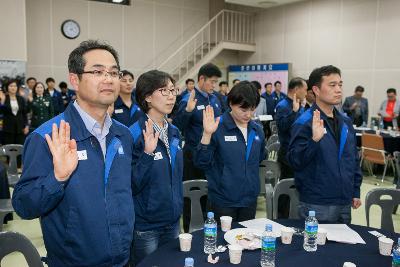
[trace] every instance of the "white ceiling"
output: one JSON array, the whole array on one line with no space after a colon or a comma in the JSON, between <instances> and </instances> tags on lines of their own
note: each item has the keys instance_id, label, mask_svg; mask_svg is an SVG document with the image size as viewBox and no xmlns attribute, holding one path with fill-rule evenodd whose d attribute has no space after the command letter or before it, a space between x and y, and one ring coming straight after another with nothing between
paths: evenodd
<instances>
[{"instance_id":1,"label":"white ceiling","mask_svg":"<svg viewBox=\"0 0 400 267\"><path fill-rule=\"evenodd\" d=\"M302 1L305 1L303 0L225 0L226 3L236 4L248 6L263 8L268 8L291 3Z\"/></svg>"}]
</instances>

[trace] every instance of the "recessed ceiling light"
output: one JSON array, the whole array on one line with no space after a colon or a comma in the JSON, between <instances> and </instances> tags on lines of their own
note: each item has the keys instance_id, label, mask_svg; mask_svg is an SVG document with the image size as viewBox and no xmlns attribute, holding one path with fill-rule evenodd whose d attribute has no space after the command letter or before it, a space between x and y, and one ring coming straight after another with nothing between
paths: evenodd
<instances>
[{"instance_id":1,"label":"recessed ceiling light","mask_svg":"<svg viewBox=\"0 0 400 267\"><path fill-rule=\"evenodd\" d=\"M112 0L112 2L116 3L120 3L124 1L125 0Z\"/></svg>"}]
</instances>

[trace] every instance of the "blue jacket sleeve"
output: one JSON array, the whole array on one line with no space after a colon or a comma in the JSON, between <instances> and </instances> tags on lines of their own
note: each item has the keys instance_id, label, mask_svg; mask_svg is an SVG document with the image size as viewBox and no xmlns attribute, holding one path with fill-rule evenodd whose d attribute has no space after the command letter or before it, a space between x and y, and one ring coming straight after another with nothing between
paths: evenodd
<instances>
[{"instance_id":1,"label":"blue jacket sleeve","mask_svg":"<svg viewBox=\"0 0 400 267\"><path fill-rule=\"evenodd\" d=\"M302 106L299 110L300 111L296 112L295 112L288 107L284 107L280 106L276 109L275 119L277 122L278 131L285 132L289 130L296 119L301 113Z\"/></svg>"},{"instance_id":2,"label":"blue jacket sleeve","mask_svg":"<svg viewBox=\"0 0 400 267\"><path fill-rule=\"evenodd\" d=\"M182 132L184 132L185 129L188 125L193 111L191 112L187 112L186 109L187 101L185 97L180 101L179 105L178 110L175 117L173 121L173 124L178 127L178 129Z\"/></svg>"},{"instance_id":3,"label":"blue jacket sleeve","mask_svg":"<svg viewBox=\"0 0 400 267\"><path fill-rule=\"evenodd\" d=\"M264 132L261 127L259 128L261 128L259 134L262 140L261 146L260 149L260 160L259 160L260 162L266 159L267 155L266 149L266 145L264 136L265 136Z\"/></svg>"},{"instance_id":4,"label":"blue jacket sleeve","mask_svg":"<svg viewBox=\"0 0 400 267\"><path fill-rule=\"evenodd\" d=\"M132 158L132 191L135 196L138 193L147 185L150 180L151 176L145 174L150 170L154 160L154 157L145 153L144 150L144 141L142 136L140 136L134 145L133 149Z\"/></svg>"},{"instance_id":5,"label":"blue jacket sleeve","mask_svg":"<svg viewBox=\"0 0 400 267\"><path fill-rule=\"evenodd\" d=\"M214 133L211 139L210 144L206 145L199 143L196 150L194 154L194 159L193 161L195 166L200 169L205 170L206 170L212 167L214 155L216 148L215 133Z\"/></svg>"},{"instance_id":6,"label":"blue jacket sleeve","mask_svg":"<svg viewBox=\"0 0 400 267\"><path fill-rule=\"evenodd\" d=\"M19 216L24 219L33 219L44 215L56 207L64 195L64 187L68 184L60 182L54 177L54 169L52 161L52 157L45 139L36 133L32 133L25 142L25 146L23 156L24 169L20 179L16 185L13 193L12 202L14 209Z\"/></svg>"},{"instance_id":7,"label":"blue jacket sleeve","mask_svg":"<svg viewBox=\"0 0 400 267\"><path fill-rule=\"evenodd\" d=\"M291 134L291 140L289 146L289 152L287 155L287 160L294 170L301 170L311 162L314 158L319 147L319 143L312 140L312 131L311 127L307 125L299 124L295 123L292 127Z\"/></svg>"},{"instance_id":8,"label":"blue jacket sleeve","mask_svg":"<svg viewBox=\"0 0 400 267\"><path fill-rule=\"evenodd\" d=\"M354 144L354 156L356 160L355 167L354 181L354 185L353 198L360 198L360 188L362 181L363 177L362 172L360 165L358 152L356 144ZM356 140L356 136L354 132L354 139L352 140Z\"/></svg>"}]
</instances>

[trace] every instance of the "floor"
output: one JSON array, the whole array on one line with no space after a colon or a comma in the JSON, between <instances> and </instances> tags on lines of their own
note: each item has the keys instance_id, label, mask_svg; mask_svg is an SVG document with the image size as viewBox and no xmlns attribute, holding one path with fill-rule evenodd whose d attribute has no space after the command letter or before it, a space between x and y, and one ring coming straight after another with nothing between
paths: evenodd
<instances>
[{"instance_id":1,"label":"floor","mask_svg":"<svg viewBox=\"0 0 400 267\"><path fill-rule=\"evenodd\" d=\"M4 231L14 231L19 232L28 237L38 250L40 255L42 256L46 255L46 251L44 245L41 231L39 221L38 219L26 221L27 220L22 220L16 215L14 215L14 220L5 225L4 226ZM368 176L364 178L361 188L361 198L363 202L367 192L374 188L381 187L393 188L392 182L393 178L388 176L383 184L377 185L380 181L375 177ZM1 267L20 267L27 266L25 259L20 253L12 253L1 260ZM359 225L366 225L365 208L363 206L356 210L352 210L352 223ZM371 226L379 228L381 211L378 206L373 206L370 211L371 217ZM259 218L266 217L265 200L263 197L259 197L256 217ZM393 216L395 231L400 234L400 207L398 212Z\"/></svg>"}]
</instances>

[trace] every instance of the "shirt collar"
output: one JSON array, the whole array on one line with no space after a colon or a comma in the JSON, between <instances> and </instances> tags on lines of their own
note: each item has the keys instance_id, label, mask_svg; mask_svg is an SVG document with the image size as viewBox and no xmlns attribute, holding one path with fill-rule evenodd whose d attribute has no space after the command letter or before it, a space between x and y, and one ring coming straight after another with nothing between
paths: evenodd
<instances>
[{"instance_id":1,"label":"shirt collar","mask_svg":"<svg viewBox=\"0 0 400 267\"><path fill-rule=\"evenodd\" d=\"M195 90L196 90L203 96L208 99L209 98L209 94L199 89L195 88Z\"/></svg>"},{"instance_id":2,"label":"shirt collar","mask_svg":"<svg viewBox=\"0 0 400 267\"><path fill-rule=\"evenodd\" d=\"M85 111L81 108L77 102L75 100L73 104L76 109L81 117L84 123L87 130L93 135L98 138L99 137L104 137L107 135L112 124L112 120L107 112L106 115L104 122L103 129L101 129L100 123L99 123Z\"/></svg>"}]
</instances>

